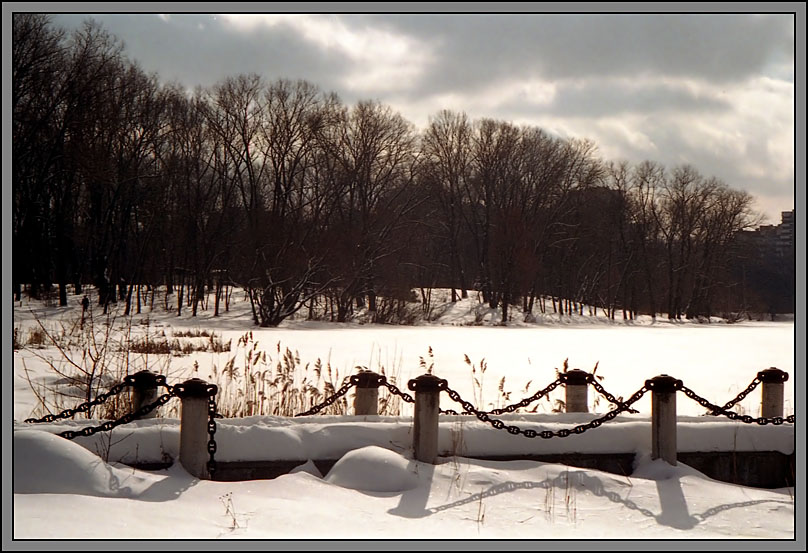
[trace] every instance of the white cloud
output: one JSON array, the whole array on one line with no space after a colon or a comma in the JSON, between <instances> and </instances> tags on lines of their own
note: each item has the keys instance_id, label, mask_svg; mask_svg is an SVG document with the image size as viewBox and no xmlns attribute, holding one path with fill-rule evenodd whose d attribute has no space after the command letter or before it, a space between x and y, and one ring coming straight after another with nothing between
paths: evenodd
<instances>
[{"instance_id":1,"label":"white cloud","mask_svg":"<svg viewBox=\"0 0 808 553\"><path fill-rule=\"evenodd\" d=\"M324 51L342 56L349 65L348 73L341 79L341 84L351 91L359 93L374 93L407 90L421 76L434 58L434 54L428 44L400 33L395 33L380 27L351 28L338 16L295 14L247 14L229 15L221 16L230 24L243 31L255 32L264 27L286 26L296 31L303 39Z\"/></svg>"}]
</instances>

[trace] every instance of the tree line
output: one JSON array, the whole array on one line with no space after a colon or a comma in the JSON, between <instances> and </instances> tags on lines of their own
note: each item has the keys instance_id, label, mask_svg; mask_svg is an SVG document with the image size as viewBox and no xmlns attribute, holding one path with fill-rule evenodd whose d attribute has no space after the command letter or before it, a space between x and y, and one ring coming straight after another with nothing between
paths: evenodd
<instances>
[{"instance_id":1,"label":"tree line","mask_svg":"<svg viewBox=\"0 0 808 553\"><path fill-rule=\"evenodd\" d=\"M12 275L17 298L24 282L34 298L55 283L63 306L67 301L67 286L95 285L101 303L126 300L128 312L135 287L165 285L169 293L185 293L194 315L207 290L220 288L237 284L249 293L256 325L275 326L299 311L337 321L348 321L356 308L364 308L379 322L397 321L415 289L426 299L433 287L451 288L453 302L474 290L507 321L512 306L520 306L527 317L540 312L572 313L599 307L612 317L663 313L672 319L703 317L751 309L768 310L784 289L768 290L770 279L753 277L768 266L761 256L735 238L756 223L751 196L687 165L667 168L650 160L637 164L601 160L592 141L556 137L535 126L521 126L493 119L469 120L463 112L440 110L422 131L378 100L349 105L311 83L241 74L190 92L178 83L165 83L127 59L120 43L92 20L70 34L53 26L45 14L13 14L13 252Z\"/></svg>"}]
</instances>

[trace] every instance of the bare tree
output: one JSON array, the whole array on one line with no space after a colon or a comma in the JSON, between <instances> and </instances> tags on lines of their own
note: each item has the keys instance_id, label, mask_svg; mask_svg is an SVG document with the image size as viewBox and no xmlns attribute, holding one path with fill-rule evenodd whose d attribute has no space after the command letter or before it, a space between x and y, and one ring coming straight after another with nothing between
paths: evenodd
<instances>
[{"instance_id":1,"label":"bare tree","mask_svg":"<svg viewBox=\"0 0 808 553\"><path fill-rule=\"evenodd\" d=\"M379 293L379 263L399 250L400 245L394 244L390 237L406 222L408 216L417 204L413 189L415 156L415 132L409 123L388 107L376 102L362 101L349 111L344 111L336 142L330 146L330 153L335 159L336 183L341 195L331 230L334 238L340 238L330 256L330 267L333 276L332 297L337 309L337 321L347 320L353 308L353 302L367 300L368 310L373 314L376 310L376 299Z\"/></svg>"},{"instance_id":2,"label":"bare tree","mask_svg":"<svg viewBox=\"0 0 808 553\"><path fill-rule=\"evenodd\" d=\"M444 239L448 245L451 294L451 301L468 297L466 273L460 253L461 249L461 231L463 227L463 191L469 186L468 181L471 174L471 145L473 129L465 114L444 110L433 117L423 136L422 145L422 165L426 180L440 208L439 226ZM457 289L461 292L458 298Z\"/></svg>"},{"instance_id":3,"label":"bare tree","mask_svg":"<svg viewBox=\"0 0 808 553\"><path fill-rule=\"evenodd\" d=\"M324 227L320 220L329 217L334 195L314 180L322 137L329 134L324 128L332 123L335 98L322 96L318 89L306 82L279 81L267 87L257 75L227 79L215 88L212 95L210 122L222 143L228 160L228 171L239 197L239 204L245 215L246 223L242 229L241 265L234 274L250 292L255 323L264 326L275 326L299 310L313 297L321 293L326 285L319 232Z\"/></svg>"}]
</instances>

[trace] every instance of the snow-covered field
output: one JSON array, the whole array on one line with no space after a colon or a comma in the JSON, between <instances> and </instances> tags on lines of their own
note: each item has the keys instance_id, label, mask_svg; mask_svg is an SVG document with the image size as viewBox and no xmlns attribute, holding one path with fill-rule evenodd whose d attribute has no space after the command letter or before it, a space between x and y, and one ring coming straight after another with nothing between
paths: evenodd
<instances>
[{"instance_id":1,"label":"snow-covered field","mask_svg":"<svg viewBox=\"0 0 808 553\"><path fill-rule=\"evenodd\" d=\"M179 424L175 417L137 421L107 434L67 441L51 433L98 423L84 419L35 426L21 421L37 412L35 390L58 383L46 360L60 358L55 348L22 349L14 354L14 465L13 538L18 539L456 539L795 539L795 488L765 490L720 483L682 464L676 467L650 459L650 393L637 404L639 414L627 414L582 435L538 441L509 435L471 417L448 417L441 424L440 451L457 453L432 466L411 460L411 414L406 403L400 415L363 421L361 417L313 416L293 419L264 416L220 420L216 434L218 460L340 458L328 474L322 476L310 462L297 472L271 480L239 482L197 481L176 463L167 471L141 472L116 463L177 458ZM534 324L516 322L508 326L469 325L475 318L473 300L446 308L438 320L412 327L317 323L294 319L273 330L251 327L248 304L236 294L230 311L215 320L207 310L195 318L162 310L131 316L130 337L206 330L234 344L252 329L254 346L276 360L286 348L297 352L301 364L329 363L340 380L360 365L395 377L401 389L428 366L462 396L485 410L515 402L554 381L564 362L604 377L599 381L610 393L627 398L653 376L669 374L714 403L725 404L748 386L759 370L774 366L792 375L785 387L785 415L794 413L794 323L674 323L646 318L627 324L598 317L544 317ZM679 450L697 451L724 449L794 451L794 426L757 426L704 416L701 406L679 393ZM462 455L573 452L637 452L636 468L629 477L547 463L478 461ZM166 374L171 385L193 376L216 381L233 353L194 352L183 356L129 355L130 373L145 367ZM68 327L78 319L78 296L65 309L24 302L14 305L14 324L22 341L40 320L49 328ZM561 387L536 405L535 414L514 414L500 417L515 424L553 430L586 422L598 415L552 413L564 391ZM760 388L733 409L759 416ZM603 414L611 407L590 389L590 411ZM440 405L445 409L460 407L444 394Z\"/></svg>"}]
</instances>

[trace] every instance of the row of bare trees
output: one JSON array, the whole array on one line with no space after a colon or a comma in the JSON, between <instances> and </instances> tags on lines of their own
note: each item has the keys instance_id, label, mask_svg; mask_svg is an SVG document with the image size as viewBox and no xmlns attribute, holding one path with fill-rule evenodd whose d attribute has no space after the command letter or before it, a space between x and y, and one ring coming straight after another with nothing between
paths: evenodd
<instances>
[{"instance_id":1,"label":"row of bare trees","mask_svg":"<svg viewBox=\"0 0 808 553\"><path fill-rule=\"evenodd\" d=\"M750 196L685 166L667 170L656 163L607 163L598 158L593 142L555 138L542 130L489 119L470 121L462 112L440 111L421 132L387 106L371 100L350 106L306 81L267 81L257 75L237 75L206 89L188 91L178 84L165 84L127 60L119 43L93 22L70 35L52 27L46 15L13 15L13 276L16 294L26 282L34 296L51 283L58 284L63 304L68 283L97 285L101 304L118 299L130 303L137 285L166 285L169 293L189 291L192 297L176 301L180 313L187 301L195 315L207 289L237 284L248 290L255 324L273 327L304 308L311 315L347 322L359 306L382 320L396 320L414 288L451 287L453 301L475 290L508 321L510 306L520 305L528 317L537 310L569 312L596 305L611 315L666 312L671 318L708 316L736 302L733 240L738 232L754 223Z\"/></svg>"}]
</instances>

